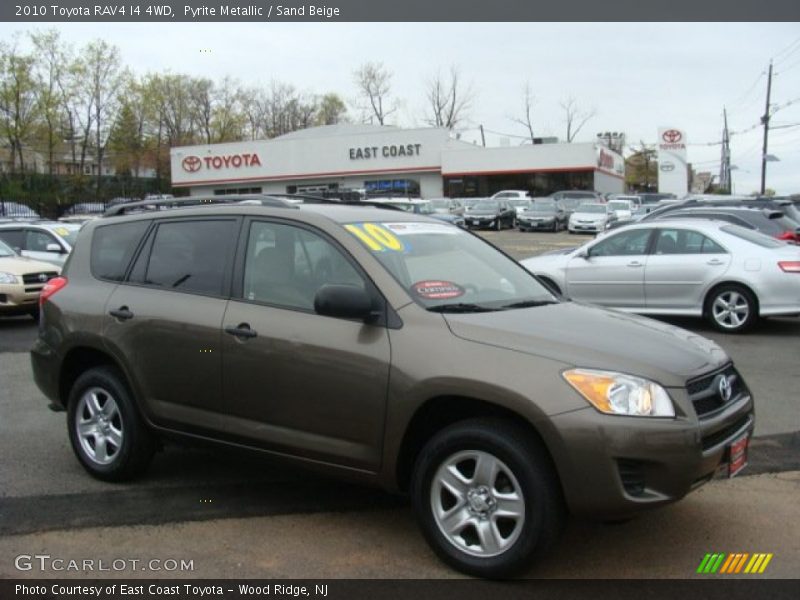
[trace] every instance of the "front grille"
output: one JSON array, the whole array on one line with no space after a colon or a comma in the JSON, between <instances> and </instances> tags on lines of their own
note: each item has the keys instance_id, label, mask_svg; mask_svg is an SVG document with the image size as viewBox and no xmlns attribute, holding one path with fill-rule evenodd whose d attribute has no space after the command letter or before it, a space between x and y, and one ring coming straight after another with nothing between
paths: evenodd
<instances>
[{"instance_id":1,"label":"front grille","mask_svg":"<svg viewBox=\"0 0 800 600\"><path fill-rule=\"evenodd\" d=\"M29 273L23 275L23 283L26 285L42 285L51 279L57 276L57 272L42 272L40 273Z\"/></svg>"},{"instance_id":2,"label":"front grille","mask_svg":"<svg viewBox=\"0 0 800 600\"><path fill-rule=\"evenodd\" d=\"M704 451L714 447L724 442L729 438L745 427L751 418L751 414L747 414L739 419L731 425L723 429L704 437L702 440L702 447Z\"/></svg>"},{"instance_id":3,"label":"front grille","mask_svg":"<svg viewBox=\"0 0 800 600\"><path fill-rule=\"evenodd\" d=\"M733 366L730 365L721 370L691 381L687 383L687 393L698 417L705 418L720 410L743 395L749 393L742 378ZM724 376L731 385L731 396L727 402L721 395L719 387L720 379Z\"/></svg>"},{"instance_id":4,"label":"front grille","mask_svg":"<svg viewBox=\"0 0 800 600\"><path fill-rule=\"evenodd\" d=\"M625 459L617 459L617 464L620 477L623 486L626 492L631 496L641 496L645 490L645 477L643 465L640 461Z\"/></svg>"}]
</instances>

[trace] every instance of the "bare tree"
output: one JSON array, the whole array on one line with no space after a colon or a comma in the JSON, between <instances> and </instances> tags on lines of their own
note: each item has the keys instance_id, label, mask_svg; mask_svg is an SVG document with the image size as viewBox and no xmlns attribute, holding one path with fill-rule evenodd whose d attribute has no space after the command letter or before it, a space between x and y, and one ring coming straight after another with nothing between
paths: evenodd
<instances>
[{"instance_id":1,"label":"bare tree","mask_svg":"<svg viewBox=\"0 0 800 600\"><path fill-rule=\"evenodd\" d=\"M375 118L380 125L384 125L386 118L398 109L389 102L392 73L385 68L381 62L366 62L354 72L354 79L361 98L365 101L364 112L371 115L364 120Z\"/></svg>"},{"instance_id":2,"label":"bare tree","mask_svg":"<svg viewBox=\"0 0 800 600\"><path fill-rule=\"evenodd\" d=\"M463 87L458 68L454 65L450 67L449 76L442 76L441 72L437 72L428 83L426 95L428 102L429 115L427 121L431 126L442 127L452 130L466 117L466 113L474 101L474 92L470 85Z\"/></svg>"},{"instance_id":3,"label":"bare tree","mask_svg":"<svg viewBox=\"0 0 800 600\"><path fill-rule=\"evenodd\" d=\"M571 143L586 123L597 114L595 109L585 110L581 109L573 97L569 97L559 103L564 112L564 120L566 127L566 139L567 143Z\"/></svg>"},{"instance_id":4,"label":"bare tree","mask_svg":"<svg viewBox=\"0 0 800 600\"><path fill-rule=\"evenodd\" d=\"M60 85L67 67L67 50L60 37L60 33L56 30L50 30L45 32L32 32L30 36L37 58L34 70L34 74L37 88L38 106L38 111L43 123L43 135L47 153L48 173L52 175L54 171L55 153L57 148L61 141L60 129L63 105L60 89Z\"/></svg>"},{"instance_id":5,"label":"bare tree","mask_svg":"<svg viewBox=\"0 0 800 600\"><path fill-rule=\"evenodd\" d=\"M20 52L15 38L10 45L0 41L0 130L9 143L11 154L11 170L14 171L17 162L21 171L25 171L25 161L22 147L28 140L36 121L38 105L35 82L32 75L34 56Z\"/></svg>"},{"instance_id":6,"label":"bare tree","mask_svg":"<svg viewBox=\"0 0 800 600\"><path fill-rule=\"evenodd\" d=\"M119 49L103 40L99 39L88 44L84 51L84 61L90 87L92 115L94 123L94 150L97 162L97 174L96 183L99 194L103 161L109 136L119 105L118 93L128 75L122 65Z\"/></svg>"},{"instance_id":7,"label":"bare tree","mask_svg":"<svg viewBox=\"0 0 800 600\"><path fill-rule=\"evenodd\" d=\"M532 93L530 82L526 81L523 92L524 112L523 117L512 117L511 120L526 127L530 138L531 144L535 143L534 131L532 117L532 107L535 102L535 98Z\"/></svg>"}]
</instances>

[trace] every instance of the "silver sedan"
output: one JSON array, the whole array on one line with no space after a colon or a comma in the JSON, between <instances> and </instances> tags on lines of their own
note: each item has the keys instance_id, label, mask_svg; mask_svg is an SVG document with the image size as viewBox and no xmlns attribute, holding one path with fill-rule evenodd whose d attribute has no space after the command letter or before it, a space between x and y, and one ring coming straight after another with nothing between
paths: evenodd
<instances>
[{"instance_id":1,"label":"silver sedan","mask_svg":"<svg viewBox=\"0 0 800 600\"><path fill-rule=\"evenodd\" d=\"M634 225L602 235L578 248L554 252L522 260L522 264L557 292L578 300L641 314L704 316L718 329L730 333L742 331L754 324L760 316L800 315L800 246L790 244L738 226L722 222L687 220L651 222Z\"/></svg>"}]
</instances>

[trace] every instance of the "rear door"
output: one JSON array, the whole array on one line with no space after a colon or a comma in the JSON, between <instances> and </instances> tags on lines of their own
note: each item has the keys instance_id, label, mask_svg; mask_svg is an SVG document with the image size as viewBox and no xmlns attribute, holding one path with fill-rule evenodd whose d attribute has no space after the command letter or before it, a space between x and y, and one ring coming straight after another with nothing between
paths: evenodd
<instances>
[{"instance_id":1,"label":"rear door","mask_svg":"<svg viewBox=\"0 0 800 600\"><path fill-rule=\"evenodd\" d=\"M657 230L652 252L648 258L645 270L645 288L646 304L648 309L676 310L690 310L701 315L704 291L711 282L721 277L730 266L731 256L724 248L705 235L693 229L663 227Z\"/></svg>"},{"instance_id":2,"label":"rear door","mask_svg":"<svg viewBox=\"0 0 800 600\"><path fill-rule=\"evenodd\" d=\"M574 256L567 265L566 273L567 293L571 298L607 306L630 308L640 308L645 306L644 275L648 249L653 230L649 228L624 231L607 236L589 248L586 257Z\"/></svg>"},{"instance_id":3,"label":"rear door","mask_svg":"<svg viewBox=\"0 0 800 600\"><path fill-rule=\"evenodd\" d=\"M380 460L390 363L390 344L386 326L317 315L314 310L314 296L319 287L328 283L358 286L378 294L360 270L333 240L316 230L292 224L255 219L245 224L234 293L224 317L223 352L225 402L230 418L228 430L273 450L375 471Z\"/></svg>"},{"instance_id":4,"label":"rear door","mask_svg":"<svg viewBox=\"0 0 800 600\"><path fill-rule=\"evenodd\" d=\"M200 429L215 429L219 413L226 411L222 401L222 378L221 327L227 302L235 243L240 225L238 218L203 218L159 220L151 231L126 281L116 287L108 301L103 335L126 357L138 386L140 395L152 417L161 424L177 423Z\"/></svg>"}]
</instances>

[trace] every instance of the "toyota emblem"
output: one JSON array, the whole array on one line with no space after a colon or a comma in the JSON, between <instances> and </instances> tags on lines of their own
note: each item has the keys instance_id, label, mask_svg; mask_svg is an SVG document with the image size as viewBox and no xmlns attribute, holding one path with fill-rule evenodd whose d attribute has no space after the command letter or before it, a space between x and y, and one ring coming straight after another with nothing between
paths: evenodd
<instances>
[{"instance_id":1,"label":"toyota emblem","mask_svg":"<svg viewBox=\"0 0 800 600\"><path fill-rule=\"evenodd\" d=\"M732 388L731 384L730 379L723 375L720 379L718 388L719 390L719 394L723 402L728 402L732 395Z\"/></svg>"},{"instance_id":2,"label":"toyota emblem","mask_svg":"<svg viewBox=\"0 0 800 600\"><path fill-rule=\"evenodd\" d=\"M202 162L200 158L196 156L186 156L182 161L182 166L185 171L192 173L199 171L201 167Z\"/></svg>"},{"instance_id":3,"label":"toyota emblem","mask_svg":"<svg viewBox=\"0 0 800 600\"><path fill-rule=\"evenodd\" d=\"M662 138L665 142L670 144L679 142L682 138L682 134L679 130L673 129L663 131Z\"/></svg>"}]
</instances>

